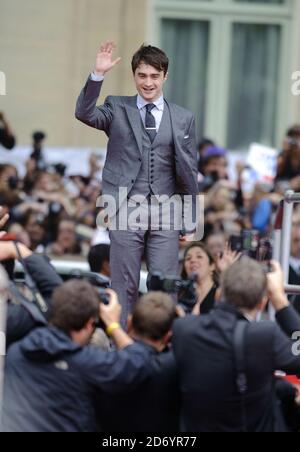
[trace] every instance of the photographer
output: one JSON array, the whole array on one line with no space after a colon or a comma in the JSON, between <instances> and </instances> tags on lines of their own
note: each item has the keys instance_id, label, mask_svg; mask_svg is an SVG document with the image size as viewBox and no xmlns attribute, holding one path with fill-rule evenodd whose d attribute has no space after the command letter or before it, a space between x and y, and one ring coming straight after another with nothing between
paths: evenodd
<instances>
[{"instance_id":1,"label":"photographer","mask_svg":"<svg viewBox=\"0 0 300 452\"><path fill-rule=\"evenodd\" d=\"M151 357L148 364L150 373L149 377L133 390L117 396L102 394L99 403L101 410L101 422L106 432L179 432L179 419L180 405L177 372L173 352L168 348L171 335L172 324L175 318L175 308L171 297L161 292L151 292L139 299L134 308L133 313L129 316L128 325L129 334L135 342L143 346L151 352Z\"/></svg>"},{"instance_id":2,"label":"photographer","mask_svg":"<svg viewBox=\"0 0 300 452\"><path fill-rule=\"evenodd\" d=\"M283 275L278 263L273 263L273 272L266 275L261 265L248 257L243 257L226 271L223 278L222 287L225 302L219 304L209 316L201 317L190 316L175 322L173 341L174 352L180 375L180 382L182 398L182 420L184 431L195 432L236 432L240 431L259 432L278 431L279 427L274 424L274 419L279 419L275 406L276 402L274 391L274 371L281 370L291 374L300 373L300 357L293 353L293 342L283 332L290 336L294 331L300 331L300 317L289 304L284 291ZM274 323L255 321L266 304L269 297L277 313L277 320L283 331Z\"/></svg>"},{"instance_id":3,"label":"photographer","mask_svg":"<svg viewBox=\"0 0 300 452\"><path fill-rule=\"evenodd\" d=\"M46 163L44 158L43 151L44 142L46 138L46 134L41 131L37 131L32 134L32 147L33 149L30 158L36 162L36 168L40 171L45 171L47 167Z\"/></svg>"},{"instance_id":4,"label":"photographer","mask_svg":"<svg viewBox=\"0 0 300 452\"><path fill-rule=\"evenodd\" d=\"M280 155L279 154L277 165L278 165L277 172L276 181L279 185L284 187L283 192L290 188L297 192L300 188L300 125L295 125L288 130L285 138L283 144L283 149Z\"/></svg>"},{"instance_id":5,"label":"photographer","mask_svg":"<svg viewBox=\"0 0 300 452\"><path fill-rule=\"evenodd\" d=\"M71 280L56 289L53 295L53 307L50 326L35 329L23 340L11 346L7 354L6 365L2 430L6 431L39 432L79 432L96 431L96 398L99 392L116 393L132 389L149 375L148 364L151 353L145 347L133 342L121 328L119 323L121 311L115 292L106 290L110 298L108 306L101 303L95 288L85 281ZM95 328L95 324L99 315L111 337L120 351L104 352L88 345Z\"/></svg>"},{"instance_id":6,"label":"photographer","mask_svg":"<svg viewBox=\"0 0 300 452\"><path fill-rule=\"evenodd\" d=\"M47 320L51 311L51 297L55 288L62 284L62 280L58 275L46 257L34 254L24 245L18 244L19 250L27 271L32 278L47 307L47 313L42 315L38 307L33 310L28 309L26 302L20 305L19 295L13 292L12 298L16 298L16 304L11 301L8 303L7 322L7 348L14 342L19 340L28 334L34 328L43 324L43 316ZM7 268L9 267L13 270L15 260L20 260L16 248L14 242L0 242L0 261ZM35 316L35 309L39 315ZM11 291L13 284L11 283Z\"/></svg>"},{"instance_id":7,"label":"photographer","mask_svg":"<svg viewBox=\"0 0 300 452\"><path fill-rule=\"evenodd\" d=\"M10 241L0 241L0 262L7 270L12 281L13 278L14 264L16 260L22 259L28 273L34 282L48 309L44 319L39 309L35 306L31 307L31 303L25 299L23 303L20 303L20 295L15 293L15 286L11 280L11 292L13 289L13 295L8 303L6 341L8 347L14 342L21 339L30 331L34 328L43 324L51 313L51 298L53 290L57 287L62 284L62 281L46 257L34 254L23 244L18 245L20 256L18 255L16 247L14 243ZM0 209L0 230L3 229L9 218L8 214L3 215ZM0 232L0 238L5 237L6 232ZM18 299L16 304L11 301L13 297ZM34 314L37 310L37 315Z\"/></svg>"}]
</instances>

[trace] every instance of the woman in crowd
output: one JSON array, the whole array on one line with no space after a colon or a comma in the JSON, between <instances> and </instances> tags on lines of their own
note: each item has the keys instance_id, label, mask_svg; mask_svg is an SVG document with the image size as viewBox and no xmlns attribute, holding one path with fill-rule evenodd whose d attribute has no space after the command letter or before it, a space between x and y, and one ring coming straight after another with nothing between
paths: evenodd
<instances>
[{"instance_id":1,"label":"woman in crowd","mask_svg":"<svg viewBox=\"0 0 300 452\"><path fill-rule=\"evenodd\" d=\"M184 279L195 276L196 274L196 302L192 312L194 315L207 314L214 308L215 304L220 298L219 284L220 274L226 270L240 255L231 251L227 245L224 252L215 259L204 244L201 242L194 242L187 247L184 254L182 277Z\"/></svg>"}]
</instances>

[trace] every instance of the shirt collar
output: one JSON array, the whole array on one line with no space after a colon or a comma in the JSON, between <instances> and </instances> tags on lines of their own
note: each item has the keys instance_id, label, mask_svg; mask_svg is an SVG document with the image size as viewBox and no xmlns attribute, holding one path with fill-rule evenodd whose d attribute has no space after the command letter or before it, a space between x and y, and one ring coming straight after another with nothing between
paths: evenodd
<instances>
[{"instance_id":1,"label":"shirt collar","mask_svg":"<svg viewBox=\"0 0 300 452\"><path fill-rule=\"evenodd\" d=\"M159 111L163 111L164 105L164 99L163 95L155 101L150 103L153 103ZM138 94L137 97L137 106L139 110L140 110L145 107L149 103Z\"/></svg>"}]
</instances>

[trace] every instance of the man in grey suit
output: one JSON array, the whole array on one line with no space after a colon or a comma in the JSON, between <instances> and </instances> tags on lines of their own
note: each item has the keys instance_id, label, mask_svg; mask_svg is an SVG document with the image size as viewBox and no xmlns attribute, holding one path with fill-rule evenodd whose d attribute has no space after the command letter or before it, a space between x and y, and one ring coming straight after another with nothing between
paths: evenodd
<instances>
[{"instance_id":1,"label":"man in grey suit","mask_svg":"<svg viewBox=\"0 0 300 452\"><path fill-rule=\"evenodd\" d=\"M126 319L138 297L139 280L141 261L144 254L150 274L159 271L165 274L176 275L178 271L178 259L179 237L185 233L175 225L176 220L170 222L169 227L154 224L150 207L150 200L159 204L159 200L164 194L166 199L176 195L182 197L186 195L196 196L198 192L197 177L197 154L195 140L195 121L192 113L174 104L167 102L163 96L163 86L167 78L169 59L163 51L153 46L142 46L134 55L132 61L132 70L138 94L130 97L120 96L108 96L103 105L97 107L96 103L100 93L105 74L118 64L120 58L113 60L112 54L115 47L114 42L106 42L100 48L97 54L95 67L78 99L76 109L76 118L90 126L104 131L108 137L107 155L103 173L103 195L111 195L118 201L116 226L110 230L111 246L110 260L112 281L112 288L117 292L122 308L122 324L126 324ZM138 200L146 213L141 224L134 227L120 227L120 219L126 206L127 220ZM127 195L120 200L120 187L124 187Z\"/></svg>"}]
</instances>

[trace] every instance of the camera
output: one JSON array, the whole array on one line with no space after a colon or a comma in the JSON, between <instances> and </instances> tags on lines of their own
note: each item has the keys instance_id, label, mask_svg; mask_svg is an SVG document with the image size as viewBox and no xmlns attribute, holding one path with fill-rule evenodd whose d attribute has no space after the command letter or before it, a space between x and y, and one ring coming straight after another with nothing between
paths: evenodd
<instances>
[{"instance_id":1,"label":"camera","mask_svg":"<svg viewBox=\"0 0 300 452\"><path fill-rule=\"evenodd\" d=\"M241 253L253 259L262 263L266 272L270 272L270 262L273 256L273 245L272 240L268 238L263 236L256 230L243 230L241 235L231 236L229 240L230 247L232 251L236 251Z\"/></svg>"},{"instance_id":2,"label":"camera","mask_svg":"<svg viewBox=\"0 0 300 452\"><path fill-rule=\"evenodd\" d=\"M99 274L92 272L77 270L73 270L71 273L71 277L78 279L85 279L96 288L97 292L99 296L99 301L104 304L108 305L110 299L106 292L106 289L109 288L109 284L107 280L100 276Z\"/></svg>"},{"instance_id":3,"label":"camera","mask_svg":"<svg viewBox=\"0 0 300 452\"><path fill-rule=\"evenodd\" d=\"M205 176L203 180L199 185L199 190L202 191L206 191L213 187L215 183L217 183L219 180L219 176L217 171L211 171L210 173Z\"/></svg>"},{"instance_id":4,"label":"camera","mask_svg":"<svg viewBox=\"0 0 300 452\"><path fill-rule=\"evenodd\" d=\"M197 275L194 275L187 279L182 279L175 276L168 276L164 277L163 273L155 272L150 275L148 282L148 289L151 291L160 291L169 294L178 294L179 301L178 305L182 307L186 313L191 313L196 303L196 291Z\"/></svg>"},{"instance_id":5,"label":"camera","mask_svg":"<svg viewBox=\"0 0 300 452\"><path fill-rule=\"evenodd\" d=\"M19 184L19 180L17 176L12 176L8 178L8 186L11 190L15 190L17 189Z\"/></svg>"},{"instance_id":6,"label":"camera","mask_svg":"<svg viewBox=\"0 0 300 452\"><path fill-rule=\"evenodd\" d=\"M106 289L109 288L109 282L98 274L93 272L84 271L78 270L73 270L70 275L73 278L80 279L84 279L94 286L98 294L99 302L104 304L108 305L110 301L110 296L106 293ZM105 330L105 326L100 318L98 318L95 323L95 327Z\"/></svg>"},{"instance_id":7,"label":"camera","mask_svg":"<svg viewBox=\"0 0 300 452\"><path fill-rule=\"evenodd\" d=\"M62 163L57 163L59 164L55 164L52 166L56 173L58 174L62 177L66 176L65 175L65 171L66 173L67 166Z\"/></svg>"}]
</instances>

